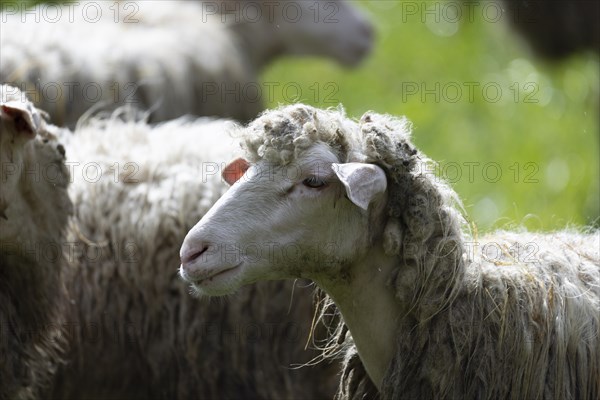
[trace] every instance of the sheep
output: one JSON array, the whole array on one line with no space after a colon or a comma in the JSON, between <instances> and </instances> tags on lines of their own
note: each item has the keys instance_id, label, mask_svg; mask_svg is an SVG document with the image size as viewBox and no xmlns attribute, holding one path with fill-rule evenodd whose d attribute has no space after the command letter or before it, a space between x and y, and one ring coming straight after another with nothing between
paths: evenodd
<instances>
[{"instance_id":1,"label":"sheep","mask_svg":"<svg viewBox=\"0 0 600 400\"><path fill-rule=\"evenodd\" d=\"M470 233L457 194L432 172L432 162L411 143L409 120L367 111L357 123L346 117L342 109L322 110L299 104L266 112L239 132L246 156L232 161L222 172L231 187L187 235L181 247L180 274L198 296L217 296L232 293L243 285L267 279L311 278L326 294L319 318L330 325L330 339L323 355L342 354L344 364L337 399L505 398L596 399L600 396L600 232L570 230L548 233L498 231L479 238ZM224 258L224 247L240 248L238 259ZM267 246L273 251L256 251Z\"/></svg>"},{"instance_id":2,"label":"sheep","mask_svg":"<svg viewBox=\"0 0 600 400\"><path fill-rule=\"evenodd\" d=\"M171 1L106 2L86 1L63 5L40 4L32 10L21 9L15 4L6 7L1 15L3 31L11 34L0 35L0 81L13 84L28 94L35 104L49 113L55 125L72 127L88 109L131 104L142 110L152 110L151 121L160 122L188 114L202 116L217 116L246 120L253 118L263 109L263 99L273 96L272 91L279 90L280 83L263 85L257 80L261 70L276 58L283 55L311 55L328 57L346 66L356 66L368 53L373 43L373 29L363 14L345 0L322 2L269 2L222 1L209 2Z\"/></svg>"},{"instance_id":3,"label":"sheep","mask_svg":"<svg viewBox=\"0 0 600 400\"><path fill-rule=\"evenodd\" d=\"M60 248L72 209L67 190L69 174L65 164L65 150L53 135L46 130L39 112L26 102L11 88L0 86L0 331L0 400L21 400L37 398L63 359L66 347L60 322L60 311L67 301L61 286L61 255Z\"/></svg>"},{"instance_id":4,"label":"sheep","mask_svg":"<svg viewBox=\"0 0 600 400\"><path fill-rule=\"evenodd\" d=\"M57 238L64 256L39 276L47 293L38 298L22 290L19 298L44 303L40 311L48 310L55 302L61 304L38 323L61 329L52 335L60 335L60 358L47 350L38 357L32 372L43 371L46 375L38 398L83 399L88 398L157 398L164 399L213 398L332 398L339 364L296 369L296 365L305 364L319 353L305 349L313 310L309 287L279 282L265 283L247 288L242 297L221 303L201 302L191 298L185 285L177 277L178 250L185 234L227 188L216 171L239 147L219 133L235 127L232 121L184 118L153 126L124 109L111 116L93 117L73 132L40 122L48 133L63 143L57 150L69 156L63 164L69 177L69 189L56 199L45 195L45 204L32 203L30 213L14 211L20 201L6 196L8 222L32 227L29 231L6 236L27 238L44 233L43 228L58 236L60 223L65 225L64 237ZM57 218L64 214L52 208L69 199L73 203L72 218L67 222L64 218L38 227L22 219L45 213L36 223L41 224L55 213ZM26 106L21 121L40 120L38 111L23 99ZM31 329L12 312L8 327L15 326L21 330ZM17 398L1 384L0 398ZM10 288L31 284L33 277L23 276L23 285L15 286L9 280ZM25 97L15 88L5 87L17 96ZM5 374L3 365L1 380L12 377Z\"/></svg>"}]
</instances>

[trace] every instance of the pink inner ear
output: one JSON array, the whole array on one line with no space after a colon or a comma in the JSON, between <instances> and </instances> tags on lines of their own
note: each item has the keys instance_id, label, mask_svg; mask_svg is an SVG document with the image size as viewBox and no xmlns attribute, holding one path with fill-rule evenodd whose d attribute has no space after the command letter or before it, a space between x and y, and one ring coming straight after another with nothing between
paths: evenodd
<instances>
[{"instance_id":1,"label":"pink inner ear","mask_svg":"<svg viewBox=\"0 0 600 400\"><path fill-rule=\"evenodd\" d=\"M250 165L245 159L241 158L237 158L229 163L224 169L222 173L222 178L230 185L232 185L240 179L248 169Z\"/></svg>"}]
</instances>

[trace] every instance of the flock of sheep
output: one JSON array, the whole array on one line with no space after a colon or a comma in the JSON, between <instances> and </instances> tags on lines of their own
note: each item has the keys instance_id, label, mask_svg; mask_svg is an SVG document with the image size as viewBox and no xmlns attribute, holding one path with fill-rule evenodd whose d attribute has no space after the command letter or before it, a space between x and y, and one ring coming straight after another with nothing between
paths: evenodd
<instances>
[{"instance_id":1,"label":"flock of sheep","mask_svg":"<svg viewBox=\"0 0 600 400\"><path fill-rule=\"evenodd\" d=\"M128 26L124 12L116 20L107 12L93 24L76 20L72 23L23 22L23 10L5 10L2 23L12 34L0 36L0 180L0 400L139 398L260 398L337 399L500 398L597 399L600 395L600 232L572 230L545 234L500 232L474 238L465 223L457 194L437 177L421 173L431 161L412 144L408 120L367 112L358 122L347 117L342 109L322 110L299 104L264 112L257 98L229 98L232 88L256 87L260 69L280 54L323 55L351 67L367 54L373 40L373 28L360 12L345 0L330 1L343 24L312 19L314 2L292 2L305 17L292 22L279 11L268 18L273 2L218 1L125 2L135 5L137 22ZM490 260L481 249L485 243L495 243L503 254ZM89 46L72 46L69 38L89 38ZM75 14L99 1L70 5ZM47 95L53 89L73 91L53 99ZM235 293L224 301L208 301L205 297ZM529 243L538 245L533 258L526 250Z\"/></svg>"}]
</instances>

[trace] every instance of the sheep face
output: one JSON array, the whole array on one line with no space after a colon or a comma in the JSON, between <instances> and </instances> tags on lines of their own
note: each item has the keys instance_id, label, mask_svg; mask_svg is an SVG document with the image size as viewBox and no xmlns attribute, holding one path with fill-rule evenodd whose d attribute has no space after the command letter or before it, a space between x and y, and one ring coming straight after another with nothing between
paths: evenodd
<instances>
[{"instance_id":1,"label":"sheep face","mask_svg":"<svg viewBox=\"0 0 600 400\"><path fill-rule=\"evenodd\" d=\"M69 176L65 163L65 150L47 130L39 113L18 89L5 85L0 88L0 242L6 245L10 243L21 243L25 240L38 241L58 236L62 232L54 232L54 227L64 227L68 216L71 211L71 205L67 191Z\"/></svg>"},{"instance_id":2,"label":"sheep face","mask_svg":"<svg viewBox=\"0 0 600 400\"><path fill-rule=\"evenodd\" d=\"M321 1L313 2L307 1L283 2L281 7L277 7L274 11L275 20L273 26L275 26L287 53L299 55L311 55L331 57L343 65L350 66L355 66L368 54L372 46L374 37L373 28L371 24L360 10L347 1L340 0L338 1Z\"/></svg>"},{"instance_id":3,"label":"sheep face","mask_svg":"<svg viewBox=\"0 0 600 400\"><path fill-rule=\"evenodd\" d=\"M21 102L14 98L9 99L3 87L0 108L0 161L2 168L0 177L2 184L0 191L0 215L3 219L7 219L5 213L8 203L15 194L17 185L19 181L18 167L23 164L23 158L27 150L30 146L30 142L36 135L37 127L40 123L34 119L35 115L28 108L26 102Z\"/></svg>"},{"instance_id":4,"label":"sheep face","mask_svg":"<svg viewBox=\"0 0 600 400\"><path fill-rule=\"evenodd\" d=\"M366 253L370 243L369 226L385 206L386 178L382 169L374 165L358 163L341 163L327 145L317 142L309 148L296 160L286 165L277 165L262 160L252 165L241 159L232 162L223 172L224 179L233 185L228 191L187 235L181 250L181 276L191 283L198 294L223 295L234 291L243 285L266 279L280 279L306 277L318 282L323 279L343 280L347 263Z\"/></svg>"}]
</instances>

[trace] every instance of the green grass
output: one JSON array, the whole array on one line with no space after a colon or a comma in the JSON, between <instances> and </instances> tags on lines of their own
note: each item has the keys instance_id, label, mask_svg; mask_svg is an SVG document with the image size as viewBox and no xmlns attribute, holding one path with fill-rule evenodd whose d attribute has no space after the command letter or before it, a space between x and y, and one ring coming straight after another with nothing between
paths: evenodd
<instances>
[{"instance_id":1,"label":"green grass","mask_svg":"<svg viewBox=\"0 0 600 400\"><path fill-rule=\"evenodd\" d=\"M553 230L569 225L597 225L600 212L598 99L599 95L599 63L597 55L585 54L573 57L561 63L549 65L531 55L528 49L503 21L491 22L492 17L482 18L482 9L474 8L474 17L463 16L458 24L435 24L436 14L422 14L424 2L409 2L417 8L417 15L407 14L406 2L377 0L359 2L370 14L377 27L377 44L371 57L357 70L345 70L327 61L312 59L285 59L274 64L262 75L265 82L296 82L302 89L301 101L318 106L333 106L341 102L350 116L358 117L367 110L406 116L414 123L413 138L420 149L440 163L438 171L447 176L463 200L470 217L481 230L518 225L537 230ZM269 106L290 102L290 93L276 92ZM439 16L452 11L441 2ZM455 34L442 36L432 33L438 29ZM494 103L498 86L503 93ZM323 90L329 81L335 84ZM470 99L469 85L474 93ZM323 89L316 95L316 87ZM486 84L488 93L482 93Z\"/></svg>"},{"instance_id":2,"label":"green grass","mask_svg":"<svg viewBox=\"0 0 600 400\"><path fill-rule=\"evenodd\" d=\"M537 230L553 230L569 225L599 225L600 205L599 168L599 62L597 54L583 54L551 66L532 56L526 46L511 32L504 19L493 23L494 9L488 9L484 19L483 1L473 8L473 18L464 13L456 24L442 22L454 17L448 5L457 2L408 2L375 0L358 3L372 16L378 35L374 52L359 69L347 70L322 59L283 59L268 68L262 77L265 82L280 83L269 103L271 107L297 100L326 108L342 103L350 116L358 117L367 110L406 116L414 123L414 140L419 148L439 163L439 170L449 178L463 200L469 214L481 230L517 225ZM498 87L503 91L498 101L493 101ZM485 84L488 88L487 97L482 91ZM469 84L474 90L470 99ZM424 7L434 11L427 15Z\"/></svg>"}]
</instances>

